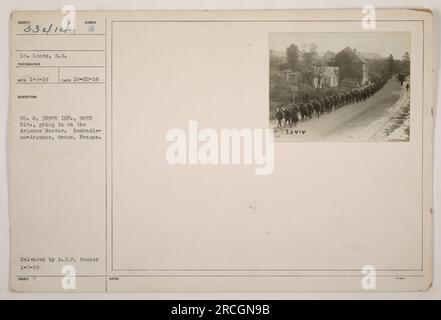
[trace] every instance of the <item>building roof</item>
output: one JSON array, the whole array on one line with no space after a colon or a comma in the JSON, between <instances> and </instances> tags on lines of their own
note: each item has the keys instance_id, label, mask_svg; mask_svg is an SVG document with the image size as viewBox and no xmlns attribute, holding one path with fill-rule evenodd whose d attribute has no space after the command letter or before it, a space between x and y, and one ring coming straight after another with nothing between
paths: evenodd
<instances>
[{"instance_id":1,"label":"building roof","mask_svg":"<svg viewBox=\"0 0 441 320\"><path fill-rule=\"evenodd\" d=\"M348 54L352 57L352 62L355 63L367 64L368 63L361 54L361 53L356 50L357 49L351 49L348 45L347 47L340 51L339 54L343 53Z\"/></svg>"},{"instance_id":2,"label":"building roof","mask_svg":"<svg viewBox=\"0 0 441 320\"><path fill-rule=\"evenodd\" d=\"M358 51L354 50L354 55L355 53L354 59L353 61L357 63L367 64L368 63L364 58Z\"/></svg>"}]
</instances>

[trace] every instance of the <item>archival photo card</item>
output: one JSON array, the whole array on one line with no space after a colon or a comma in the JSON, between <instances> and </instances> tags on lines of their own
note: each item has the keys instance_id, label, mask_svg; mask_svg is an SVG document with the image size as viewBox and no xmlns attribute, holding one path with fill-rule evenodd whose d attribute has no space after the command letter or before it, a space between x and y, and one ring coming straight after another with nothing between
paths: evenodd
<instances>
[{"instance_id":1,"label":"archival photo card","mask_svg":"<svg viewBox=\"0 0 441 320\"><path fill-rule=\"evenodd\" d=\"M11 250L10 265L11 290L22 292L170 292L415 291L428 290L432 282L433 236L432 232L433 72L433 22L431 12L410 9L376 10L375 25L366 24L362 10L174 11L17 11L10 16L10 90L8 120L8 175Z\"/></svg>"}]
</instances>

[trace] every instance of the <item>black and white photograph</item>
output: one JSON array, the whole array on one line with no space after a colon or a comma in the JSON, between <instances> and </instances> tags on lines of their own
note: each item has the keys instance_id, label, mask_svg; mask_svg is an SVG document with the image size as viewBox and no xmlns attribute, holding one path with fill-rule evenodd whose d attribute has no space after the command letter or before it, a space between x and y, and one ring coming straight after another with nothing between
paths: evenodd
<instances>
[{"instance_id":1,"label":"black and white photograph","mask_svg":"<svg viewBox=\"0 0 441 320\"><path fill-rule=\"evenodd\" d=\"M410 64L411 60L410 49L410 32L358 32L308 33L284 32L286 33L270 33L269 38L269 116L270 128L274 129L276 142L398 142L408 142L410 138L410 99L411 89Z\"/></svg>"}]
</instances>

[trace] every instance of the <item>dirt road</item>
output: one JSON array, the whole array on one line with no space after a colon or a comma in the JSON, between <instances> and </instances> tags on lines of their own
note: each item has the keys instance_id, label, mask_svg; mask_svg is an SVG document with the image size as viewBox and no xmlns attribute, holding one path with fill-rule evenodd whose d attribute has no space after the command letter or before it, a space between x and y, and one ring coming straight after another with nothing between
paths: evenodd
<instances>
[{"instance_id":1,"label":"dirt road","mask_svg":"<svg viewBox=\"0 0 441 320\"><path fill-rule=\"evenodd\" d=\"M303 122L299 122L295 128L288 128L282 130L276 130L276 142L303 141L370 141L370 137L373 136L380 126L387 122L390 117L392 112L395 112L394 107L399 98L402 91L398 80L390 79L382 89L365 101L358 103L347 105L337 110L327 114L322 115L318 119L314 114L312 119L307 120ZM275 128L277 124L275 120L270 121L271 128Z\"/></svg>"}]
</instances>

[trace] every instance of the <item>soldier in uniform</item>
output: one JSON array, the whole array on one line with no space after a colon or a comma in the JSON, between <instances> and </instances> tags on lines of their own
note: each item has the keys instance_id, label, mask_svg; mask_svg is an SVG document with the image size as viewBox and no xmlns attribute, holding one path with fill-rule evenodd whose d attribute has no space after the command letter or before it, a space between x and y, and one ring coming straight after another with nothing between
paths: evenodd
<instances>
[{"instance_id":1,"label":"soldier in uniform","mask_svg":"<svg viewBox=\"0 0 441 320\"><path fill-rule=\"evenodd\" d=\"M294 127L296 127L299 120L298 115L298 107L295 105L293 105L291 111L291 127L293 123L294 125Z\"/></svg>"},{"instance_id":2,"label":"soldier in uniform","mask_svg":"<svg viewBox=\"0 0 441 320\"><path fill-rule=\"evenodd\" d=\"M321 105L320 105L319 101L315 100L312 102L313 106L314 112L317 116L318 119L320 116L321 109Z\"/></svg>"},{"instance_id":3,"label":"soldier in uniform","mask_svg":"<svg viewBox=\"0 0 441 320\"><path fill-rule=\"evenodd\" d=\"M286 127L286 126L291 124L291 111L289 107L288 105L288 107L284 107L283 114L283 116L285 120L284 126Z\"/></svg>"},{"instance_id":4,"label":"soldier in uniform","mask_svg":"<svg viewBox=\"0 0 441 320\"><path fill-rule=\"evenodd\" d=\"M312 114L314 110L311 103L307 103L306 105L307 111L307 118L310 119L312 118Z\"/></svg>"},{"instance_id":5,"label":"soldier in uniform","mask_svg":"<svg viewBox=\"0 0 441 320\"><path fill-rule=\"evenodd\" d=\"M307 110L305 104L303 103L301 104L300 104L299 108L301 116L301 121L303 122L306 118L307 114Z\"/></svg>"},{"instance_id":6,"label":"soldier in uniform","mask_svg":"<svg viewBox=\"0 0 441 320\"><path fill-rule=\"evenodd\" d=\"M280 107L281 106L277 107L276 116L276 118L278 121L277 127L282 127L283 113Z\"/></svg>"}]
</instances>

